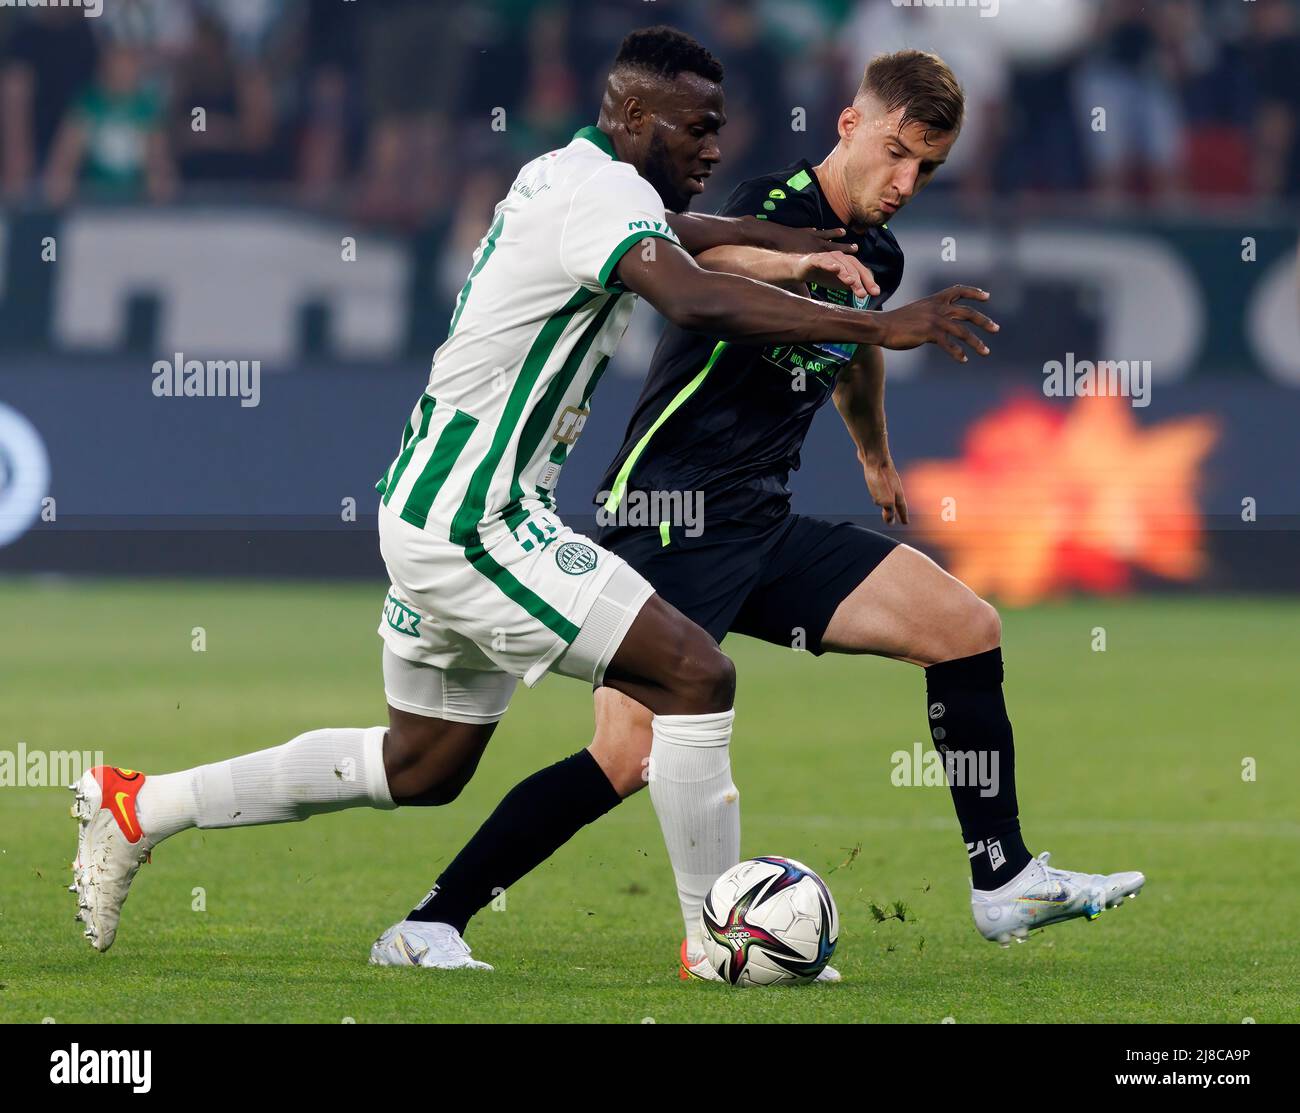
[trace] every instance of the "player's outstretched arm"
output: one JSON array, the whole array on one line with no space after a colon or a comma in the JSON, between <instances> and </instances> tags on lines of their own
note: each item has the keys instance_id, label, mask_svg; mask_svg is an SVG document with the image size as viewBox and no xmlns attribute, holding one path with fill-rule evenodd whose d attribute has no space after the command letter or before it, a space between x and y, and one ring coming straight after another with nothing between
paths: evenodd
<instances>
[{"instance_id":1,"label":"player's outstretched arm","mask_svg":"<svg viewBox=\"0 0 1300 1113\"><path fill-rule=\"evenodd\" d=\"M802 295L807 295L807 283L812 282L848 290L861 299L881 292L870 269L852 256L838 250L829 250L800 255L752 247L729 245L710 249L695 256L698 265L708 270L738 275L769 283Z\"/></svg>"},{"instance_id":2,"label":"player's outstretched arm","mask_svg":"<svg viewBox=\"0 0 1300 1113\"><path fill-rule=\"evenodd\" d=\"M976 309L961 303L961 299L988 300L985 290L960 285L892 311L870 312L818 303L751 279L702 269L683 249L659 239L649 241L649 250L626 250L616 270L623 285L647 299L666 318L681 328L724 339L785 343L815 341L873 344L892 349L907 349L933 342L958 361L967 362L963 344L985 356L989 348L961 322L966 321L992 333L999 327Z\"/></svg>"},{"instance_id":3,"label":"player's outstretched arm","mask_svg":"<svg viewBox=\"0 0 1300 1113\"><path fill-rule=\"evenodd\" d=\"M846 236L845 228L822 229L789 227L772 221L760 220L753 216L719 216L704 214L669 212L667 216L668 223L688 253L694 255L721 246L742 246L800 255L824 251L832 247L832 242ZM833 245L848 253L857 252L857 244Z\"/></svg>"}]
</instances>

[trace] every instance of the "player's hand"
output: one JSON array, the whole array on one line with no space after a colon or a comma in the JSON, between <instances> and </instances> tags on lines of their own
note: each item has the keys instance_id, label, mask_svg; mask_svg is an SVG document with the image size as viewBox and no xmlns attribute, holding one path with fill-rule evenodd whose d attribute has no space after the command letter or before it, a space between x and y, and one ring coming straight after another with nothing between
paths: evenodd
<instances>
[{"instance_id":1,"label":"player's hand","mask_svg":"<svg viewBox=\"0 0 1300 1113\"><path fill-rule=\"evenodd\" d=\"M878 319L883 328L883 336L877 343L882 347L895 350L911 349L926 343L936 344L959 362L967 362L968 358L962 345L966 345L981 355L987 356L990 350L981 339L961 322L968 321L987 332L996 333L1001 327L976 309L960 303L962 299L984 301L989 299L989 293L976 287L958 285L894 310L878 313Z\"/></svg>"},{"instance_id":2,"label":"player's hand","mask_svg":"<svg viewBox=\"0 0 1300 1113\"><path fill-rule=\"evenodd\" d=\"M875 504L881 508L882 518L885 524L909 524L907 507L900 478L887 450L882 454L859 455L863 467L866 484Z\"/></svg>"},{"instance_id":3,"label":"player's hand","mask_svg":"<svg viewBox=\"0 0 1300 1113\"><path fill-rule=\"evenodd\" d=\"M838 250L802 255L795 261L795 276L796 281L846 289L860 299L879 294L880 290L871 271L857 259Z\"/></svg>"},{"instance_id":4,"label":"player's hand","mask_svg":"<svg viewBox=\"0 0 1300 1113\"><path fill-rule=\"evenodd\" d=\"M751 245L788 254L801 255L823 252L833 248L849 254L856 254L858 248L856 243L833 243L844 238L848 234L845 228L818 229L789 227L773 221L750 217L746 219Z\"/></svg>"}]
</instances>

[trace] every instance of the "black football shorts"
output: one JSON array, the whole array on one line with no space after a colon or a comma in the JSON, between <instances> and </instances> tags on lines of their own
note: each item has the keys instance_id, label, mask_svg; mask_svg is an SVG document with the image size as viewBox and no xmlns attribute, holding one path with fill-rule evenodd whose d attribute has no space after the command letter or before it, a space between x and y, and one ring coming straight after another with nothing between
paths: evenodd
<instances>
[{"instance_id":1,"label":"black football shorts","mask_svg":"<svg viewBox=\"0 0 1300 1113\"><path fill-rule=\"evenodd\" d=\"M888 536L854 525L791 514L768 526L728 521L709 524L698 537L689 537L681 527L670 528L666 545L658 526L602 526L594 539L619 555L651 583L657 593L721 642L729 631L789 647L798 641L813 654L823 653L822 637L837 607L898 543Z\"/></svg>"}]
</instances>

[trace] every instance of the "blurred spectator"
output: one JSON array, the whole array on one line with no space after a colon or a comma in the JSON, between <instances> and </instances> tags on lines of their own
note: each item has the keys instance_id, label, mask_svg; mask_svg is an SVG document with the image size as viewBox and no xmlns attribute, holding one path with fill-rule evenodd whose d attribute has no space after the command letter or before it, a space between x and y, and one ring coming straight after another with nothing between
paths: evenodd
<instances>
[{"instance_id":1,"label":"blurred spectator","mask_svg":"<svg viewBox=\"0 0 1300 1113\"><path fill-rule=\"evenodd\" d=\"M162 76L173 71L189 47L193 37L195 8L192 0L105 0L102 17L96 21L95 32L104 40L131 42L141 53L141 61L146 72Z\"/></svg>"},{"instance_id":2,"label":"blurred spectator","mask_svg":"<svg viewBox=\"0 0 1300 1113\"><path fill-rule=\"evenodd\" d=\"M1188 192L1202 196L1242 196L1253 191L1249 129L1250 85L1241 48L1207 21L1205 9L1198 0L1169 0L1155 26L1168 62L1169 79L1181 105L1185 127L1182 139L1183 186Z\"/></svg>"},{"instance_id":3,"label":"blurred spectator","mask_svg":"<svg viewBox=\"0 0 1300 1113\"><path fill-rule=\"evenodd\" d=\"M369 0L362 59L369 131L361 187L361 215L371 219L415 224L444 199L444 191L455 170L448 149L457 96L472 62L463 46L463 26L470 17L469 6L454 0Z\"/></svg>"},{"instance_id":4,"label":"blurred spectator","mask_svg":"<svg viewBox=\"0 0 1300 1113\"><path fill-rule=\"evenodd\" d=\"M1157 28L1167 8L1162 2L1136 7L1124 0L1103 0L1099 10L1096 40L1078 69L1076 84L1079 118L1083 123L1083 146L1094 184L1104 198L1112 201L1131 191L1136 182L1161 198L1175 193L1181 154L1182 118ZM1093 128L1094 112L1099 108L1106 110L1104 131Z\"/></svg>"},{"instance_id":5,"label":"blurred spectator","mask_svg":"<svg viewBox=\"0 0 1300 1113\"><path fill-rule=\"evenodd\" d=\"M3 137L3 190L8 197L22 196L43 171L57 129L76 96L94 75L97 52L89 22L77 8L44 8L22 13L22 18L14 18L14 25L0 76L0 133Z\"/></svg>"},{"instance_id":6,"label":"blurred spectator","mask_svg":"<svg viewBox=\"0 0 1300 1113\"><path fill-rule=\"evenodd\" d=\"M178 70L172 94L172 145L182 178L187 181L230 181L268 177L273 168L276 121L269 77L261 62L251 57L237 64L225 27L206 12L196 20L194 40ZM202 116L196 119L195 109L202 109Z\"/></svg>"},{"instance_id":7,"label":"blurred spectator","mask_svg":"<svg viewBox=\"0 0 1300 1113\"><path fill-rule=\"evenodd\" d=\"M133 200L145 196L158 202L171 196L174 188L174 172L165 136L163 103L155 90L144 81L142 52L125 42L108 46L101 58L97 77L72 106L56 134L46 174L46 194L51 204L62 205L71 199L82 184L97 196Z\"/></svg>"},{"instance_id":8,"label":"blurred spectator","mask_svg":"<svg viewBox=\"0 0 1300 1113\"><path fill-rule=\"evenodd\" d=\"M305 201L321 203L336 196L351 166L353 151L359 143L362 121L358 98L361 28L361 8L356 4L341 4L331 0L307 0L301 15L304 78L302 128L298 153L299 175Z\"/></svg>"},{"instance_id":9,"label":"blurred spectator","mask_svg":"<svg viewBox=\"0 0 1300 1113\"><path fill-rule=\"evenodd\" d=\"M198 12L221 25L237 62L263 62L272 51L279 36L283 33L295 4L293 0L197 0Z\"/></svg>"},{"instance_id":10,"label":"blurred spectator","mask_svg":"<svg viewBox=\"0 0 1300 1113\"><path fill-rule=\"evenodd\" d=\"M532 15L529 38L528 88L519 111L523 122L523 128L511 128L516 159L528 160L543 151L567 144L576 129L588 122L578 108L578 81L568 56L570 14L562 5L549 5L538 9Z\"/></svg>"},{"instance_id":11,"label":"blurred spectator","mask_svg":"<svg viewBox=\"0 0 1300 1113\"><path fill-rule=\"evenodd\" d=\"M1257 185L1265 194L1295 196L1300 192L1300 43L1295 5L1287 0L1259 0L1250 7L1250 31L1246 46L1249 71L1253 76L1258 102L1253 139L1256 157L1254 170Z\"/></svg>"},{"instance_id":12,"label":"blurred spectator","mask_svg":"<svg viewBox=\"0 0 1300 1113\"><path fill-rule=\"evenodd\" d=\"M728 190L740 181L772 170L796 157L792 152L792 111L795 107L783 81L784 58L766 40L755 0L722 0L711 9L706 37L710 48L723 64L728 124L720 136L723 159L718 168L719 182L710 186L710 200L720 206Z\"/></svg>"}]
</instances>

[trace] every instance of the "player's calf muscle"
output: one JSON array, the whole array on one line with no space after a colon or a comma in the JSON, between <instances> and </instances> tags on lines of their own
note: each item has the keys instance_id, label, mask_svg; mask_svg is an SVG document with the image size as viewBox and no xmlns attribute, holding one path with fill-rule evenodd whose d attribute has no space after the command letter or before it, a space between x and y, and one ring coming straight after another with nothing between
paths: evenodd
<instances>
[{"instance_id":1,"label":"player's calf muscle","mask_svg":"<svg viewBox=\"0 0 1300 1113\"><path fill-rule=\"evenodd\" d=\"M653 736L651 711L619 691L604 686L595 692L596 730L589 751L620 796L626 798L648 784L648 765Z\"/></svg>"}]
</instances>

